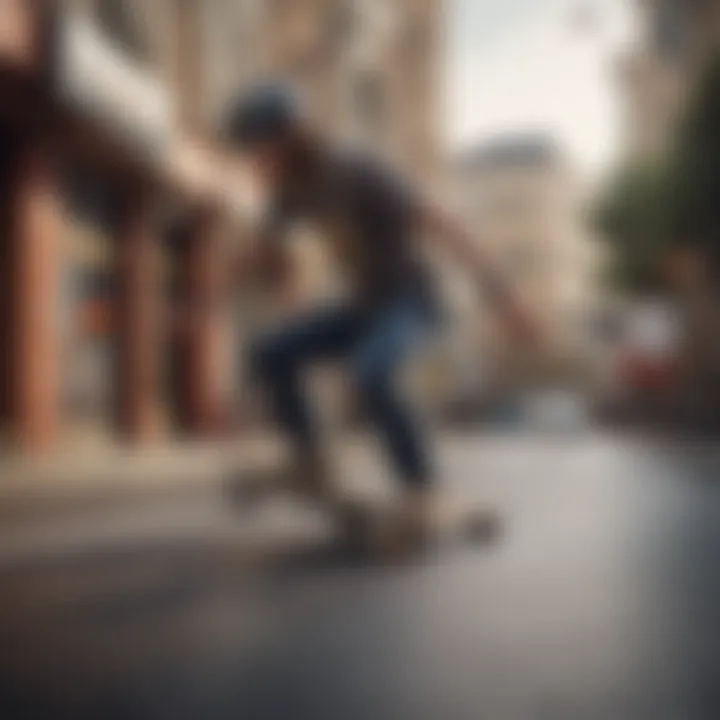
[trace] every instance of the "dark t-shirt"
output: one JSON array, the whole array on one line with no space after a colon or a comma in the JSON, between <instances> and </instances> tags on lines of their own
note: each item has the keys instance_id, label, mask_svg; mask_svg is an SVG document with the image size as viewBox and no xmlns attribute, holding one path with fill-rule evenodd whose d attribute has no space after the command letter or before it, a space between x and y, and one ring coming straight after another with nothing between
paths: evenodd
<instances>
[{"instance_id":1,"label":"dark t-shirt","mask_svg":"<svg viewBox=\"0 0 720 720\"><path fill-rule=\"evenodd\" d=\"M416 293L426 300L431 301L431 284L428 272L418 253L419 244L416 240L416 200L397 178L376 162L366 157L333 155L324 159L310 180L297 181L279 191L268 219L271 235L282 237L288 225L297 220L305 220L316 224L323 238L331 247L348 277L354 297L359 303L371 305L380 304L396 296Z\"/></svg>"}]
</instances>

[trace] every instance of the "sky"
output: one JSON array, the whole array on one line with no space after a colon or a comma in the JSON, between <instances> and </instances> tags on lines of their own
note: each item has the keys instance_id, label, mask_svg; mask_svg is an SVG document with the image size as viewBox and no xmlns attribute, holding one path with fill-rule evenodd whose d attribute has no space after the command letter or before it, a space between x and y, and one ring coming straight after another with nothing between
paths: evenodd
<instances>
[{"instance_id":1,"label":"sky","mask_svg":"<svg viewBox=\"0 0 720 720\"><path fill-rule=\"evenodd\" d=\"M633 26L627 0L461 0L452 0L448 28L448 65L445 127L449 144L457 150L505 133L541 132L553 136L582 173L590 177L600 174L609 167L619 146L621 107L613 61L632 39Z\"/></svg>"}]
</instances>

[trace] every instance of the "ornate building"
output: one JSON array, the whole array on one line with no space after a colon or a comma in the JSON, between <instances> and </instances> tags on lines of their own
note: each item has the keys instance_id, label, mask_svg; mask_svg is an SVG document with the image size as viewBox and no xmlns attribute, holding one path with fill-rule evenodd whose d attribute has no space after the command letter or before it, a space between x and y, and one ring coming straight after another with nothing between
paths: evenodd
<instances>
[{"instance_id":1,"label":"ornate building","mask_svg":"<svg viewBox=\"0 0 720 720\"><path fill-rule=\"evenodd\" d=\"M581 186L560 150L548 138L512 136L487 143L466 152L460 157L455 170L468 224L477 229L478 239L539 322L552 357L546 359L567 369L588 354L589 328L597 292L598 256L583 222ZM485 359L490 380L501 381L502 371L513 369L519 360L490 316L476 311L476 298L465 300L465 321L472 330L476 357Z\"/></svg>"},{"instance_id":2,"label":"ornate building","mask_svg":"<svg viewBox=\"0 0 720 720\"><path fill-rule=\"evenodd\" d=\"M443 4L441 0L299 0L292 2L274 0L266 4L265 22L270 43L266 66L269 73L289 78L302 88L315 121L332 135L382 154L405 170L427 175L436 171L439 158L439 79Z\"/></svg>"}]
</instances>

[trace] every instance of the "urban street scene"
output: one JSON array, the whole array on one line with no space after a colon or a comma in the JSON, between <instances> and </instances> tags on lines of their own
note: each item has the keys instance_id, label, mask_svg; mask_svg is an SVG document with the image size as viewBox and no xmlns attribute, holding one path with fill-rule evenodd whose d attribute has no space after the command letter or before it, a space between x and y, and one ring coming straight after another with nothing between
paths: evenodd
<instances>
[{"instance_id":1,"label":"urban street scene","mask_svg":"<svg viewBox=\"0 0 720 720\"><path fill-rule=\"evenodd\" d=\"M190 719L711 720L720 717L720 129L720 1L703 0L3 0L0 11L0 718Z\"/></svg>"}]
</instances>

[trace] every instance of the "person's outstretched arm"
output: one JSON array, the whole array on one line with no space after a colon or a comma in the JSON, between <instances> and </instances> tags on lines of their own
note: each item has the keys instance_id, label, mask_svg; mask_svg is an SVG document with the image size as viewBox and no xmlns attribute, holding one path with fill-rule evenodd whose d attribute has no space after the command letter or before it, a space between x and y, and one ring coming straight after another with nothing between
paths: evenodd
<instances>
[{"instance_id":1,"label":"person's outstretched arm","mask_svg":"<svg viewBox=\"0 0 720 720\"><path fill-rule=\"evenodd\" d=\"M423 204L419 211L420 226L426 234L445 249L452 253L477 280L480 289L484 296L514 334L522 340L534 342L538 341L538 330L533 320L522 307L509 283L503 275L495 266L488 253L484 250L476 237L447 213L428 204Z\"/></svg>"}]
</instances>

